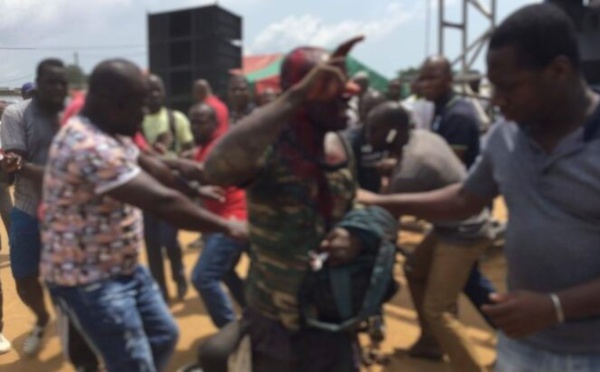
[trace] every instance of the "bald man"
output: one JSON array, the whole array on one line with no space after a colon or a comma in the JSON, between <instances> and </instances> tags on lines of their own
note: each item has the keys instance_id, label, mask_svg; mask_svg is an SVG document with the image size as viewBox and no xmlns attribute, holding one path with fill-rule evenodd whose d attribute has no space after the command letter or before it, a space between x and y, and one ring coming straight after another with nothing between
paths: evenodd
<instances>
[{"instance_id":1,"label":"bald man","mask_svg":"<svg viewBox=\"0 0 600 372\"><path fill-rule=\"evenodd\" d=\"M229 128L229 111L225 103L215 95L209 82L204 79L197 79L193 85L193 93L195 104L191 107L195 107L197 104L204 103L211 107L214 111L216 118L217 127L215 129L216 133L221 135L227 132ZM193 249L201 249L203 246L203 239L200 237L188 244L188 248Z\"/></svg>"},{"instance_id":2,"label":"bald man","mask_svg":"<svg viewBox=\"0 0 600 372\"><path fill-rule=\"evenodd\" d=\"M191 281L200 295L215 326L221 328L237 318L229 294L233 297L241 308L245 306L243 290L243 282L237 274L235 268L243 251L247 249L247 244L235 240L223 234L216 233L202 235L204 247L192 272ZM218 140L224 133L219 131L216 115L214 109L206 103L198 103L191 108L189 114L192 130L197 147L193 158L201 164L209 154ZM243 221L247 220L246 196L244 190L234 187L229 187L222 190L222 199L217 201L206 200L203 205L209 210L225 219L232 219ZM230 293L226 293L221 283L227 286Z\"/></svg>"},{"instance_id":3,"label":"bald man","mask_svg":"<svg viewBox=\"0 0 600 372\"><path fill-rule=\"evenodd\" d=\"M98 65L90 76L88 93L83 111L59 131L52 143L43 183L44 191L42 221L43 249L40 269L54 302L69 318L103 361L108 372L127 371L164 371L178 339L178 329L155 282L145 268L139 264L139 252L143 244L141 208L178 228L208 232L219 232L242 239L246 234L244 226L221 218L197 206L187 197L175 190L182 182L161 161L140 152L131 140L144 119L148 82L138 67L126 60L109 60Z\"/></svg>"},{"instance_id":4,"label":"bald man","mask_svg":"<svg viewBox=\"0 0 600 372\"><path fill-rule=\"evenodd\" d=\"M455 309L458 296L470 279L473 266L489 243L489 219L487 210L471 218L441 221L431 220L433 227L415 249L408 255L404 268L411 295L422 331L420 338L409 351L409 356L440 359L444 352L448 354L455 371L484 371L483 367L472 342L466 334L466 329L456 317ZM429 131L409 128L408 112L397 102L390 102L378 106L369 113L367 128L369 142L375 151L386 151L397 163L390 176L390 184L385 192L389 194L433 191L466 179L466 169L441 137ZM481 304L470 296L471 300L479 310Z\"/></svg>"},{"instance_id":5,"label":"bald man","mask_svg":"<svg viewBox=\"0 0 600 372\"><path fill-rule=\"evenodd\" d=\"M468 169L473 164L479 153L480 134L479 130L480 126L479 118L471 102L457 95L453 86L453 75L449 61L443 56L434 56L427 59L422 66L418 83L422 94L426 100L433 102L435 106L434 117L431 127L432 131L442 136Z\"/></svg>"},{"instance_id":6,"label":"bald man","mask_svg":"<svg viewBox=\"0 0 600 372\"><path fill-rule=\"evenodd\" d=\"M368 142L366 136L366 128L365 124L366 118L370 111L376 106L386 101L386 96L377 91L373 90L366 93L360 102L359 113L359 125L346 131L347 137L351 145L354 154L356 171L359 186L363 189L374 192L379 192L382 186L381 177L377 168L378 163L384 158L384 153L380 151L374 151L372 147Z\"/></svg>"},{"instance_id":7,"label":"bald man","mask_svg":"<svg viewBox=\"0 0 600 372\"><path fill-rule=\"evenodd\" d=\"M216 131L220 134L224 134L229 128L229 111L226 105L215 95L214 96L212 88L208 80L200 79L194 83L193 90L195 104L204 103L211 107L216 115L217 125Z\"/></svg>"},{"instance_id":8,"label":"bald man","mask_svg":"<svg viewBox=\"0 0 600 372\"><path fill-rule=\"evenodd\" d=\"M461 97L454 91L453 82L453 76L450 63L444 56L432 56L427 59L422 66L418 82L418 86L424 98L435 105L434 118L430 129L443 138L465 166L467 170L473 165L479 153L480 139L480 121L475 109L470 101ZM492 283L480 273L478 261L476 262L467 281L464 291L478 309L489 302L489 295L495 291ZM415 356L437 354L431 350L437 350L437 346L431 346L435 343L424 343L428 345L416 344L417 348L413 350Z\"/></svg>"},{"instance_id":9,"label":"bald man","mask_svg":"<svg viewBox=\"0 0 600 372\"><path fill-rule=\"evenodd\" d=\"M245 76L241 75L232 75L229 82L228 89L228 100L231 118L230 124L234 125L253 111L257 107L252 101L249 83Z\"/></svg>"}]
</instances>

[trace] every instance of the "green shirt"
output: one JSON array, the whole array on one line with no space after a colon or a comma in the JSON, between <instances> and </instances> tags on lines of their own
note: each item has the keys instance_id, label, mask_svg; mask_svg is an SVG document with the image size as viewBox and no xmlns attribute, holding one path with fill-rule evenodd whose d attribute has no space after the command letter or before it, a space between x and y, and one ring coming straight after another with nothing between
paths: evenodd
<instances>
[{"instance_id":1,"label":"green shirt","mask_svg":"<svg viewBox=\"0 0 600 372\"><path fill-rule=\"evenodd\" d=\"M294 169L310 166L311 163L284 141L281 140L267 152L264 169L247 191L250 232L251 254L251 263L246 284L246 296L249 306L266 317L281 321L289 330L297 330L299 326L299 313L297 296L309 267L308 252L318 248L328 229L316 203L318 192L318 183L316 179L299 175ZM356 188L353 175L349 165L337 169L324 172L330 190L332 207L331 223L335 225L352 209Z\"/></svg>"},{"instance_id":2,"label":"green shirt","mask_svg":"<svg viewBox=\"0 0 600 372\"><path fill-rule=\"evenodd\" d=\"M154 145L159 136L170 131L168 110L164 107L155 114L149 114L145 116L142 126L143 133L149 144ZM194 140L189 120L183 113L173 110L173 113L175 125L175 143L174 148L176 153L181 153L182 149L182 145L193 142Z\"/></svg>"}]
</instances>

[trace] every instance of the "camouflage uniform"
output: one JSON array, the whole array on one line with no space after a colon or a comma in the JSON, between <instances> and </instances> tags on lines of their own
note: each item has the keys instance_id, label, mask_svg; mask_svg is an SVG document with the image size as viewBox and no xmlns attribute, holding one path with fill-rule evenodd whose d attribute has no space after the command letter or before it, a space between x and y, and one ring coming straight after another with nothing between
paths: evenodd
<instances>
[{"instance_id":1,"label":"camouflage uniform","mask_svg":"<svg viewBox=\"0 0 600 372\"><path fill-rule=\"evenodd\" d=\"M297 295L306 273L309 268L308 252L317 249L330 228L342 219L352 207L356 191L354 177L348 165L323 171L330 189L331 221L327 222L316 204L319 186L316 179L302 177L302 172L292 167L311 167L310 161L304 158L300 151L290 151L290 144L284 140L280 140L267 151L262 172L256 180L247 190L249 213L251 250L252 259L247 281L246 295L249 306L264 316L281 322L288 329L296 331L299 327L299 318Z\"/></svg>"}]
</instances>

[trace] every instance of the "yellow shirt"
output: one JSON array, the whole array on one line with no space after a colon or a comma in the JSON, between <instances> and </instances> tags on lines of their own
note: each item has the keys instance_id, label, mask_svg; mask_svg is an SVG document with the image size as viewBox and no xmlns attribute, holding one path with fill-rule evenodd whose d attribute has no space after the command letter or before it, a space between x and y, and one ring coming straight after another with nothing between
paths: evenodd
<instances>
[{"instance_id":1,"label":"yellow shirt","mask_svg":"<svg viewBox=\"0 0 600 372\"><path fill-rule=\"evenodd\" d=\"M145 116L142 126L142 131L148 142L152 145L156 142L159 136L170 131L168 114L167 110L164 106L160 111L155 114L149 114ZM193 142L194 140L189 119L182 113L173 109L173 113L175 125L175 152L180 153L182 149L182 145Z\"/></svg>"}]
</instances>

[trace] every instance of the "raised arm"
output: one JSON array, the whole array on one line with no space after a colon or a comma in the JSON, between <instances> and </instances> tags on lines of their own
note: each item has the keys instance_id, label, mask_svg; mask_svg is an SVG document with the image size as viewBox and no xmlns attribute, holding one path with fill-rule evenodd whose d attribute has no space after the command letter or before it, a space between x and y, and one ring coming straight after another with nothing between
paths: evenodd
<instances>
[{"instance_id":1,"label":"raised arm","mask_svg":"<svg viewBox=\"0 0 600 372\"><path fill-rule=\"evenodd\" d=\"M205 173L208 183L223 186L240 185L253 179L261 168L261 160L266 151L277 139L286 125L290 117L303 103L308 101L329 100L341 95L347 79L342 71L335 65L344 59L336 57L315 67L298 83L291 87L273 102L253 112L234 127L218 142L205 161ZM355 39L348 43L356 43Z\"/></svg>"},{"instance_id":2,"label":"raised arm","mask_svg":"<svg viewBox=\"0 0 600 372\"><path fill-rule=\"evenodd\" d=\"M256 110L231 129L217 144L207 158L204 165L206 179L212 184L225 186L242 184L252 179L260 169L260 160L269 146L275 142L284 128L289 118L301 104L303 100L303 93L297 89L293 88L286 92L273 102L261 108Z\"/></svg>"},{"instance_id":3,"label":"raised arm","mask_svg":"<svg viewBox=\"0 0 600 372\"><path fill-rule=\"evenodd\" d=\"M444 188L430 192L380 195L371 193L361 189L358 194L358 201L368 205L376 205L386 209L391 212L394 216L399 217L403 215L411 215L428 220L442 220L465 219L476 214L482 210L490 201L467 191L462 184L455 184Z\"/></svg>"}]
</instances>

